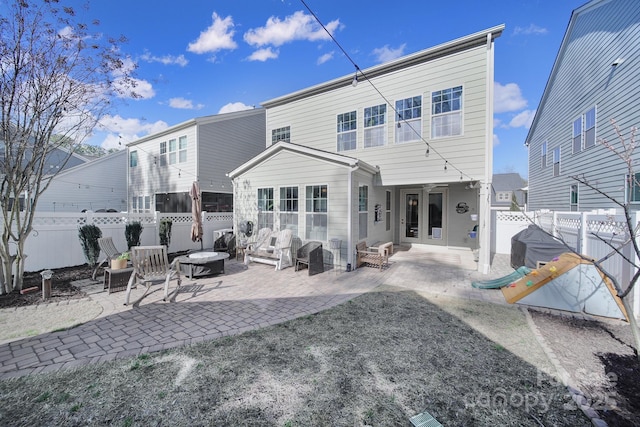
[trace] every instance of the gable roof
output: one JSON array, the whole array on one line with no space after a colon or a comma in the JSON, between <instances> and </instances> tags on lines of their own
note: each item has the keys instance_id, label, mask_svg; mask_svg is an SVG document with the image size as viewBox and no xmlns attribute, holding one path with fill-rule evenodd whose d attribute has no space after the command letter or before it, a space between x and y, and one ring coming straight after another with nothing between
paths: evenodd
<instances>
[{"instance_id":1,"label":"gable roof","mask_svg":"<svg viewBox=\"0 0 640 427\"><path fill-rule=\"evenodd\" d=\"M492 41L501 35L506 26L502 24L491 28L414 53L380 65L357 71L357 76L364 76L368 79L403 69L475 47L487 44L488 40ZM262 107L269 108L330 91L353 84L354 74L345 76L283 96L262 102Z\"/></svg>"},{"instance_id":2,"label":"gable roof","mask_svg":"<svg viewBox=\"0 0 640 427\"><path fill-rule=\"evenodd\" d=\"M528 148L530 140L537 125L541 112L549 94L551 86L553 83L558 72L562 58L568 46L575 23L579 16L582 14L595 9L606 3L608 3L612 0L592 0L573 10L565 33L551 71L548 78L540 101L535 115L525 140L525 144Z\"/></svg>"},{"instance_id":3,"label":"gable roof","mask_svg":"<svg viewBox=\"0 0 640 427\"><path fill-rule=\"evenodd\" d=\"M281 141L272 145L264 151L250 160L241 165L227 174L228 177L232 179L241 174L249 170L280 152L286 151L323 161L344 166L350 168L360 168L374 174L379 172L378 168L356 158L339 154L329 152L287 142Z\"/></svg>"},{"instance_id":4,"label":"gable roof","mask_svg":"<svg viewBox=\"0 0 640 427\"><path fill-rule=\"evenodd\" d=\"M492 184L495 191L512 191L521 190L527 185L527 181L523 178L517 173L505 173L503 174L494 174L492 180Z\"/></svg>"}]
</instances>

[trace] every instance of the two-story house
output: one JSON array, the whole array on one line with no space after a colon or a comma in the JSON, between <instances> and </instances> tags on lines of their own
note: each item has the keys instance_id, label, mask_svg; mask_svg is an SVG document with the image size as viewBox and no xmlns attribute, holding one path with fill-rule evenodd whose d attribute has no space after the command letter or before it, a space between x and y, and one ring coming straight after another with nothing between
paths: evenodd
<instances>
[{"instance_id":1,"label":"two-story house","mask_svg":"<svg viewBox=\"0 0 640 427\"><path fill-rule=\"evenodd\" d=\"M402 244L424 244L473 249L479 246L479 270L488 273L493 121L494 42L505 26L496 26L356 73L330 81L265 102L267 150L228 173L233 180L235 201L234 222L252 220L258 228L266 226L276 229L291 228L302 241L322 241L328 249L330 240L341 240L340 264L351 263L357 242L391 241ZM471 232L478 225L479 242Z\"/></svg>"},{"instance_id":2,"label":"two-story house","mask_svg":"<svg viewBox=\"0 0 640 427\"><path fill-rule=\"evenodd\" d=\"M232 184L226 173L264 150L265 118L265 109L260 108L242 111L196 118L168 128L163 131L145 137L128 144L128 212L191 212L191 201L189 191L194 181L198 181L201 192L202 210L209 212L233 212Z\"/></svg>"},{"instance_id":3,"label":"two-story house","mask_svg":"<svg viewBox=\"0 0 640 427\"><path fill-rule=\"evenodd\" d=\"M634 206L640 207L640 170L636 170L636 179L629 181L626 164L613 152L598 142L603 139L623 149L610 120L614 120L629 143L632 128L640 125L640 109L637 104L640 97L640 3L635 0L593 0L574 10L554 64L526 141L529 151L529 182L528 205L529 210L548 209L558 211L585 211L620 208L612 200L576 181L573 177L580 176L597 186L598 190L611 196L621 202L629 201ZM635 165L640 158L640 150L636 149L631 160Z\"/></svg>"},{"instance_id":4,"label":"two-story house","mask_svg":"<svg viewBox=\"0 0 640 427\"><path fill-rule=\"evenodd\" d=\"M525 210L527 201L527 181L521 177L519 173L503 173L499 174L494 174L492 180L493 189L492 194L492 207L497 210Z\"/></svg>"}]
</instances>

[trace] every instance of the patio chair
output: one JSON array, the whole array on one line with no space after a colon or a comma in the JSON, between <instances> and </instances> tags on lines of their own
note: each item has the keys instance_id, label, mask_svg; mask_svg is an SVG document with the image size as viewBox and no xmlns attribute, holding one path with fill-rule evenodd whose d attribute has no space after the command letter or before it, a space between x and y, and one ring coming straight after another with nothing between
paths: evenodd
<instances>
[{"instance_id":1,"label":"patio chair","mask_svg":"<svg viewBox=\"0 0 640 427\"><path fill-rule=\"evenodd\" d=\"M291 248L293 234L291 229L285 229L278 232L272 232L265 242L259 245L260 238L254 246L250 246L245 253L245 264L248 265L251 261L264 263L274 265L276 270L281 270L281 269L292 265ZM258 238L261 237L262 228L259 232Z\"/></svg>"},{"instance_id":2,"label":"patio chair","mask_svg":"<svg viewBox=\"0 0 640 427\"><path fill-rule=\"evenodd\" d=\"M366 242L363 241L358 243L356 247L357 257L357 267L364 265L380 268L378 269L382 271L384 265L388 264L389 248L385 245L379 246L377 251L368 251Z\"/></svg>"},{"instance_id":3,"label":"patio chair","mask_svg":"<svg viewBox=\"0 0 640 427\"><path fill-rule=\"evenodd\" d=\"M171 279L177 279L177 285L176 292L181 287L180 267L178 257L169 265L166 246L160 246L137 246L131 248L130 255L134 270L128 283L125 298L125 305L129 305L129 300L131 289L139 283L144 283L147 288L144 294L140 299L145 297L152 283L164 283L164 295L163 300L167 301L169 294L168 290Z\"/></svg>"},{"instance_id":4,"label":"patio chair","mask_svg":"<svg viewBox=\"0 0 640 427\"><path fill-rule=\"evenodd\" d=\"M313 241L305 244L297 250L296 255L295 271L298 271L301 265L307 265L309 277L310 276L324 271L323 248L321 242Z\"/></svg>"},{"instance_id":5,"label":"patio chair","mask_svg":"<svg viewBox=\"0 0 640 427\"><path fill-rule=\"evenodd\" d=\"M98 263L93 272L92 276L92 280L95 280L98 269L106 262L108 266L110 260L117 257L123 253L120 251L114 245L112 237L104 237L98 239L98 243L102 253L105 255L105 258Z\"/></svg>"}]
</instances>

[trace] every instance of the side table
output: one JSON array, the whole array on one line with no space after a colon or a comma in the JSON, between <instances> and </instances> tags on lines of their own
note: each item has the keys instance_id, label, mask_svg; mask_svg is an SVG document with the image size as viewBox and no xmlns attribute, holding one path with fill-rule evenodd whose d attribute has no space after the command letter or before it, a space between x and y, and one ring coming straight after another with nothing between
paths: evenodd
<instances>
[{"instance_id":1,"label":"side table","mask_svg":"<svg viewBox=\"0 0 640 427\"><path fill-rule=\"evenodd\" d=\"M236 247L236 261L244 261L244 255L247 248L247 246L239 245L237 246Z\"/></svg>"},{"instance_id":2,"label":"side table","mask_svg":"<svg viewBox=\"0 0 640 427\"><path fill-rule=\"evenodd\" d=\"M114 270L110 268L104 268L104 289L108 289L109 294L113 292L122 291L126 290L129 280L134 269L131 267L127 268Z\"/></svg>"}]
</instances>

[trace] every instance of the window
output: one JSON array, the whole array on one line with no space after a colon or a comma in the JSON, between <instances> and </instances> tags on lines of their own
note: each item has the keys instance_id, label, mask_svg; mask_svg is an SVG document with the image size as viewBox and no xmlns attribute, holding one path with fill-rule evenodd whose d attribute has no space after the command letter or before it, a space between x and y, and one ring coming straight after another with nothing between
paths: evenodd
<instances>
[{"instance_id":1,"label":"window","mask_svg":"<svg viewBox=\"0 0 640 427\"><path fill-rule=\"evenodd\" d=\"M208 212L233 212L233 195L228 193L206 192L202 192L202 210Z\"/></svg>"},{"instance_id":2,"label":"window","mask_svg":"<svg viewBox=\"0 0 640 427\"><path fill-rule=\"evenodd\" d=\"M176 140L172 139L168 141L169 151L169 165L177 163L177 147Z\"/></svg>"},{"instance_id":3,"label":"window","mask_svg":"<svg viewBox=\"0 0 640 427\"><path fill-rule=\"evenodd\" d=\"M385 136L386 103L371 107L364 108L364 148L386 145Z\"/></svg>"},{"instance_id":4,"label":"window","mask_svg":"<svg viewBox=\"0 0 640 427\"><path fill-rule=\"evenodd\" d=\"M385 214L385 230L390 232L391 228L391 191L386 191L386 195Z\"/></svg>"},{"instance_id":5,"label":"window","mask_svg":"<svg viewBox=\"0 0 640 427\"><path fill-rule=\"evenodd\" d=\"M553 150L553 176L559 176L560 174L560 156L561 152L560 147L558 147Z\"/></svg>"},{"instance_id":6,"label":"window","mask_svg":"<svg viewBox=\"0 0 640 427\"><path fill-rule=\"evenodd\" d=\"M626 177L626 188L627 202L632 203L640 203L640 173L635 173L632 179L628 174Z\"/></svg>"},{"instance_id":7,"label":"window","mask_svg":"<svg viewBox=\"0 0 640 427\"><path fill-rule=\"evenodd\" d=\"M272 144L274 144L280 141L289 142L290 142L290 126L274 129L272 131Z\"/></svg>"},{"instance_id":8,"label":"window","mask_svg":"<svg viewBox=\"0 0 640 427\"><path fill-rule=\"evenodd\" d=\"M183 163L187 161L187 137L182 135L179 139L178 144L178 159L179 163Z\"/></svg>"},{"instance_id":9,"label":"window","mask_svg":"<svg viewBox=\"0 0 640 427\"><path fill-rule=\"evenodd\" d=\"M596 122L596 107L594 107L585 113L584 145L585 149L590 147L595 146L596 140L596 128L595 130Z\"/></svg>"},{"instance_id":10,"label":"window","mask_svg":"<svg viewBox=\"0 0 640 427\"><path fill-rule=\"evenodd\" d=\"M578 186L579 185L575 184L570 186L570 211L578 211Z\"/></svg>"},{"instance_id":11,"label":"window","mask_svg":"<svg viewBox=\"0 0 640 427\"><path fill-rule=\"evenodd\" d=\"M574 154L580 152L582 148L582 116L573 122L573 133L572 140L573 152Z\"/></svg>"},{"instance_id":12,"label":"window","mask_svg":"<svg viewBox=\"0 0 640 427\"><path fill-rule=\"evenodd\" d=\"M267 227L273 229L274 227L274 221L273 214L274 210L273 199L273 188L258 188L258 229Z\"/></svg>"},{"instance_id":13,"label":"window","mask_svg":"<svg viewBox=\"0 0 640 427\"><path fill-rule=\"evenodd\" d=\"M431 129L432 138L437 138L462 135L462 85L456 87L434 92L432 94L432 110Z\"/></svg>"},{"instance_id":14,"label":"window","mask_svg":"<svg viewBox=\"0 0 640 427\"><path fill-rule=\"evenodd\" d=\"M160 166L166 166L167 164L167 143L168 142L164 141L160 143L160 159L159 157L160 162Z\"/></svg>"},{"instance_id":15,"label":"window","mask_svg":"<svg viewBox=\"0 0 640 427\"><path fill-rule=\"evenodd\" d=\"M293 231L293 235L298 235L298 187L280 187L280 229L290 229Z\"/></svg>"},{"instance_id":16,"label":"window","mask_svg":"<svg viewBox=\"0 0 640 427\"><path fill-rule=\"evenodd\" d=\"M421 131L422 127L421 123L422 111L422 100L421 96L415 96L417 97L408 98L396 101L396 120L395 143L402 143L421 139L422 135Z\"/></svg>"},{"instance_id":17,"label":"window","mask_svg":"<svg viewBox=\"0 0 640 427\"><path fill-rule=\"evenodd\" d=\"M315 186L306 186L306 222L305 239L312 240L326 241L328 233L327 226L327 214L328 210L327 195L327 185L317 185Z\"/></svg>"},{"instance_id":18,"label":"window","mask_svg":"<svg viewBox=\"0 0 640 427\"><path fill-rule=\"evenodd\" d=\"M509 191L501 191L496 193L496 201L501 202L511 202L513 192Z\"/></svg>"},{"instance_id":19,"label":"window","mask_svg":"<svg viewBox=\"0 0 640 427\"><path fill-rule=\"evenodd\" d=\"M357 145L356 136L357 121L356 118L356 110L351 112L337 115L337 150L338 152L356 149L356 143Z\"/></svg>"},{"instance_id":20,"label":"window","mask_svg":"<svg viewBox=\"0 0 640 427\"><path fill-rule=\"evenodd\" d=\"M132 196L132 204L131 208L133 213L146 213L151 212L150 207L151 203L150 202L150 196Z\"/></svg>"},{"instance_id":21,"label":"window","mask_svg":"<svg viewBox=\"0 0 640 427\"><path fill-rule=\"evenodd\" d=\"M138 165L138 155L137 151L131 151L130 154L130 166L131 168L139 166Z\"/></svg>"},{"instance_id":22,"label":"window","mask_svg":"<svg viewBox=\"0 0 640 427\"><path fill-rule=\"evenodd\" d=\"M545 168L547 165L547 141L546 141L542 144L541 149L541 164L542 168Z\"/></svg>"},{"instance_id":23,"label":"window","mask_svg":"<svg viewBox=\"0 0 640 427\"><path fill-rule=\"evenodd\" d=\"M368 221L368 186L362 184L359 188L359 239L366 239L368 230L367 231Z\"/></svg>"}]
</instances>

